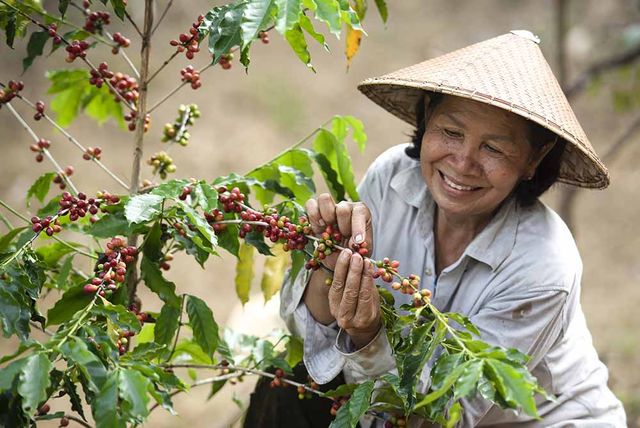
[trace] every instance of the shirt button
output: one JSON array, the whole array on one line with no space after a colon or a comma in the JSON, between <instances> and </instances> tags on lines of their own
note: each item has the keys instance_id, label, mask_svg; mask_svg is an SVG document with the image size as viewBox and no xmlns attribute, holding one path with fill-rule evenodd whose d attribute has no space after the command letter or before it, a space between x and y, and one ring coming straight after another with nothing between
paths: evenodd
<instances>
[{"instance_id":1,"label":"shirt button","mask_svg":"<svg viewBox=\"0 0 640 428\"><path fill-rule=\"evenodd\" d=\"M432 273L431 269L426 269L425 271L425 275L427 276L431 276L432 274Z\"/></svg>"}]
</instances>

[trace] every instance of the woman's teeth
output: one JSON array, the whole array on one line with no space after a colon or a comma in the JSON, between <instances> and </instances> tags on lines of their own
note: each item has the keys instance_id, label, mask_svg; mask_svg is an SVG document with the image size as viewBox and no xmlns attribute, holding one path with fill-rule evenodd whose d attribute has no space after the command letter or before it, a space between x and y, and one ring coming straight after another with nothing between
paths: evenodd
<instances>
[{"instance_id":1,"label":"woman's teeth","mask_svg":"<svg viewBox=\"0 0 640 428\"><path fill-rule=\"evenodd\" d=\"M471 191L477 189L477 187L473 187L460 185L455 183L448 178L445 174L441 173L441 175L447 185L457 190L464 191Z\"/></svg>"}]
</instances>

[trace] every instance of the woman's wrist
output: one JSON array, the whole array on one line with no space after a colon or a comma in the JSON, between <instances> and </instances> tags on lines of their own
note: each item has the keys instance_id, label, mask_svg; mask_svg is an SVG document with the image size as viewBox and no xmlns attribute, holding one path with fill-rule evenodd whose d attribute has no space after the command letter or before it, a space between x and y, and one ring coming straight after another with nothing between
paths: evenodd
<instances>
[{"instance_id":1,"label":"woman's wrist","mask_svg":"<svg viewBox=\"0 0 640 428\"><path fill-rule=\"evenodd\" d=\"M362 349L372 341L379 333L382 326L381 322L379 320L378 323L372 328L364 330L360 329L359 330L351 329L344 329L355 346L356 350Z\"/></svg>"}]
</instances>

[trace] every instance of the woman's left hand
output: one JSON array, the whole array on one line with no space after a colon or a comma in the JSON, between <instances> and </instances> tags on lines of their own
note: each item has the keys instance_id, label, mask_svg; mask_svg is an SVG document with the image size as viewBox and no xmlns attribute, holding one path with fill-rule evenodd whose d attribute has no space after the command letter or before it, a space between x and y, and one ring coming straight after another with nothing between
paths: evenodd
<instances>
[{"instance_id":1,"label":"woman's left hand","mask_svg":"<svg viewBox=\"0 0 640 428\"><path fill-rule=\"evenodd\" d=\"M336 263L332 284L329 293L329 303L330 311L340 327L345 330L358 349L364 347L376 336L381 326L380 313L380 297L373 278L373 267L370 261L365 259L360 255L346 248L340 254Z\"/></svg>"}]
</instances>

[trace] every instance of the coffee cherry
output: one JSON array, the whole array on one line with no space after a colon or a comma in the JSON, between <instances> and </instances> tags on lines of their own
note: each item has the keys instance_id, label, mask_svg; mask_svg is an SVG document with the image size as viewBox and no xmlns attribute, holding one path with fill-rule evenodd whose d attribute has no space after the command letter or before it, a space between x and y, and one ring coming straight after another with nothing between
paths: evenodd
<instances>
[{"instance_id":1,"label":"coffee cherry","mask_svg":"<svg viewBox=\"0 0 640 428\"><path fill-rule=\"evenodd\" d=\"M153 167L153 174L159 173L161 178L165 179L169 173L175 172L177 168L173 162L173 160L166 152L162 151L155 154L146 162Z\"/></svg>"},{"instance_id":2,"label":"coffee cherry","mask_svg":"<svg viewBox=\"0 0 640 428\"><path fill-rule=\"evenodd\" d=\"M64 49L68 52L68 56L65 60L70 63L74 61L77 57L84 58L86 57L86 51L90 46L90 44L84 40L74 40Z\"/></svg>"},{"instance_id":3,"label":"coffee cherry","mask_svg":"<svg viewBox=\"0 0 640 428\"><path fill-rule=\"evenodd\" d=\"M64 416L60 419L59 426L62 427L67 427L69 424L69 419L65 416Z\"/></svg>"},{"instance_id":4,"label":"coffee cherry","mask_svg":"<svg viewBox=\"0 0 640 428\"><path fill-rule=\"evenodd\" d=\"M37 411L37 415L40 416L46 415L50 410L50 405L46 403L45 402Z\"/></svg>"},{"instance_id":5,"label":"coffee cherry","mask_svg":"<svg viewBox=\"0 0 640 428\"><path fill-rule=\"evenodd\" d=\"M260 31L258 35L260 39L263 44L268 44L269 42L269 37L267 32L265 31Z\"/></svg>"},{"instance_id":6,"label":"coffee cherry","mask_svg":"<svg viewBox=\"0 0 640 428\"><path fill-rule=\"evenodd\" d=\"M201 86L200 77L199 71L195 70L191 64L180 71L182 78L182 82L187 82L191 84L192 89L197 89Z\"/></svg>"},{"instance_id":7,"label":"coffee cherry","mask_svg":"<svg viewBox=\"0 0 640 428\"><path fill-rule=\"evenodd\" d=\"M220 66L225 70L229 70L232 66L231 62L235 56L231 53L227 53L229 54L225 54L221 55L219 62Z\"/></svg>"},{"instance_id":8,"label":"coffee cherry","mask_svg":"<svg viewBox=\"0 0 640 428\"><path fill-rule=\"evenodd\" d=\"M83 29L91 33L101 33L104 26L110 24L110 14L107 12L98 11L89 13L86 17L85 22Z\"/></svg>"},{"instance_id":9,"label":"coffee cherry","mask_svg":"<svg viewBox=\"0 0 640 428\"><path fill-rule=\"evenodd\" d=\"M126 48L130 46L130 39L126 38L127 37L122 36L122 34L118 32L114 32L112 36L113 40L118 44L115 48L114 46L115 52L116 53L117 53L119 48Z\"/></svg>"},{"instance_id":10,"label":"coffee cherry","mask_svg":"<svg viewBox=\"0 0 640 428\"><path fill-rule=\"evenodd\" d=\"M20 91L25 87L22 81L17 81L10 80L4 89L0 89L0 109L4 103L5 104L9 102L18 95Z\"/></svg>"},{"instance_id":11,"label":"coffee cherry","mask_svg":"<svg viewBox=\"0 0 640 428\"><path fill-rule=\"evenodd\" d=\"M199 44L198 29L204 20L204 15L199 15L196 22L194 22L187 32L179 34L178 38L174 39L169 42L170 46L176 47L177 52L185 52L186 58L190 60L194 58L195 53L199 52Z\"/></svg>"}]
</instances>

